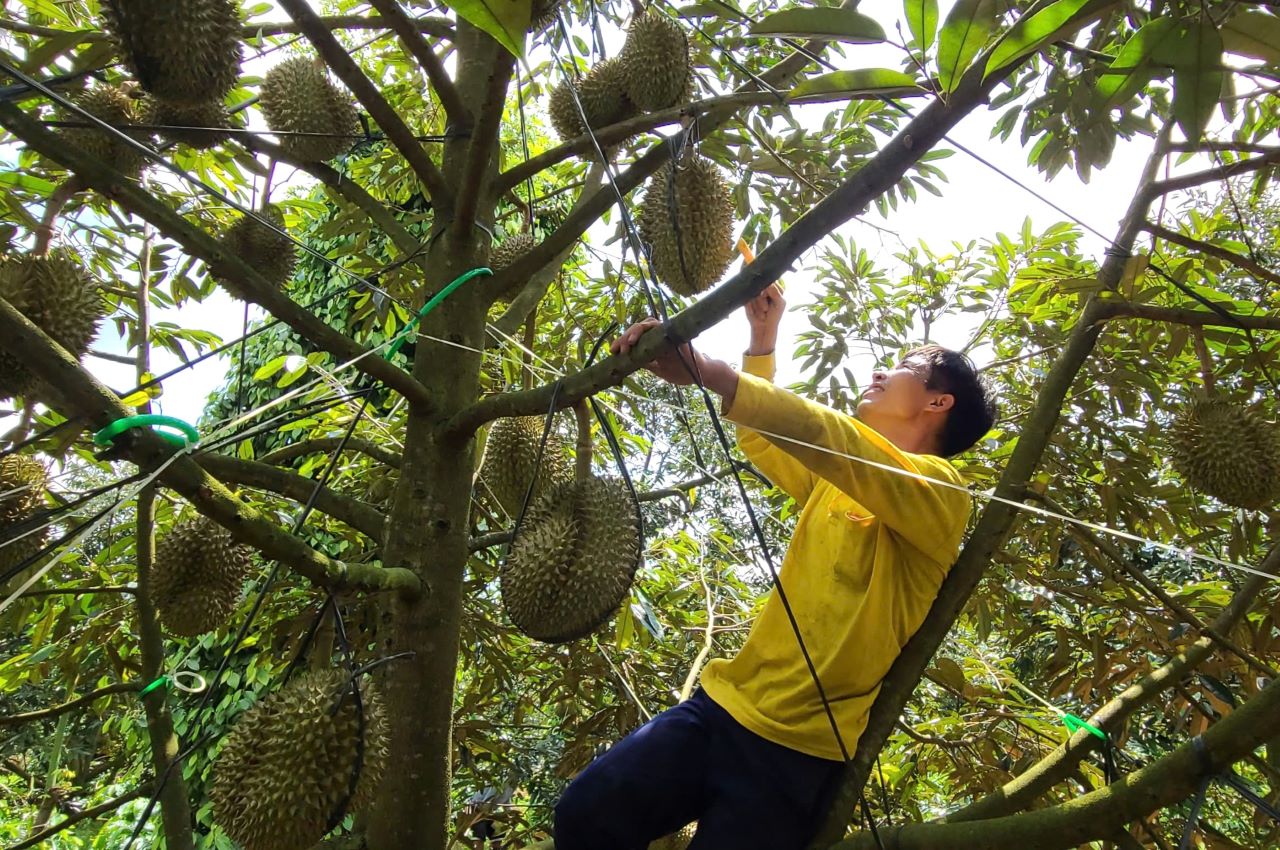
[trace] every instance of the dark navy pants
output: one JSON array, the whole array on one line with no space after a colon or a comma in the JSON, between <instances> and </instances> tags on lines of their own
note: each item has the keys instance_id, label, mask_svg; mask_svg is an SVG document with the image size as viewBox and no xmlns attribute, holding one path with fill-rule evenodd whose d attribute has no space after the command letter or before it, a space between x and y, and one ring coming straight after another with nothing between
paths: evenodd
<instances>
[{"instance_id":1,"label":"dark navy pants","mask_svg":"<svg viewBox=\"0 0 1280 850\"><path fill-rule=\"evenodd\" d=\"M555 841L557 850L645 850L650 842L698 820L698 831L688 850L802 850L815 832L836 789L842 763L807 755L764 739L743 727L700 689L692 698L657 716L598 757L567 789L555 809Z\"/></svg>"}]
</instances>

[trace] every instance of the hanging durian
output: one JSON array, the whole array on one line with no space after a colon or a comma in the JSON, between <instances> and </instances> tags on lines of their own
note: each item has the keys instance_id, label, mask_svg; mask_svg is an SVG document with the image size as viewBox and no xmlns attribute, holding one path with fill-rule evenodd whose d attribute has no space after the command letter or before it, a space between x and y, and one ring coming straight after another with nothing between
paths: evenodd
<instances>
[{"instance_id":1,"label":"hanging durian","mask_svg":"<svg viewBox=\"0 0 1280 850\"><path fill-rule=\"evenodd\" d=\"M506 238L493 249L490 259L489 266L495 273L504 269L521 256L536 247L536 241L531 233L521 232Z\"/></svg>"},{"instance_id":2,"label":"hanging durian","mask_svg":"<svg viewBox=\"0 0 1280 850\"><path fill-rule=\"evenodd\" d=\"M99 286L90 278L78 256L67 250L57 250L45 256L14 255L0 263L0 295L74 357L79 358L86 352L98 329L105 307ZM0 399L31 393L38 381L18 357L0 350Z\"/></svg>"},{"instance_id":3,"label":"hanging durian","mask_svg":"<svg viewBox=\"0 0 1280 850\"><path fill-rule=\"evenodd\" d=\"M305 671L246 711L236 722L215 760L211 797L214 820L245 850L308 850L330 830L330 819L341 811L358 812L372 802L388 761L387 724L379 696L370 684L359 679L361 711L357 706L350 672L339 670Z\"/></svg>"},{"instance_id":4,"label":"hanging durian","mask_svg":"<svg viewBox=\"0 0 1280 850\"><path fill-rule=\"evenodd\" d=\"M201 517L179 523L158 542L154 567L151 578L152 600L166 629L174 635L193 636L218 628L226 622L239 603L243 583L252 566L251 548L235 542L228 531L211 519Z\"/></svg>"},{"instance_id":5,"label":"hanging durian","mask_svg":"<svg viewBox=\"0 0 1280 850\"><path fill-rule=\"evenodd\" d=\"M1169 430L1169 447L1173 467L1191 486L1233 506L1251 509L1261 509L1274 503L1280 496L1280 428L1248 407L1218 398L1205 398L1193 402L1182 411Z\"/></svg>"},{"instance_id":6,"label":"hanging durian","mask_svg":"<svg viewBox=\"0 0 1280 850\"><path fill-rule=\"evenodd\" d=\"M651 262L654 273L674 291L682 295L691 296L706 290L720 280L733 258L733 204L730 189L718 168L710 161L690 149L679 161L663 166L649 181L637 218L641 236L651 247Z\"/></svg>"},{"instance_id":7,"label":"hanging durian","mask_svg":"<svg viewBox=\"0 0 1280 850\"><path fill-rule=\"evenodd\" d=\"M97 127L68 127L60 128L59 133L67 142L109 165L128 177L138 177L147 161L145 155L122 138ZM121 88L108 85L97 85L71 98L75 104L103 122L120 129L141 122L138 101ZM59 119L67 122L84 123L88 121L83 116L66 109L59 109ZM133 131L133 138L145 142L147 134L142 131Z\"/></svg>"},{"instance_id":8,"label":"hanging durian","mask_svg":"<svg viewBox=\"0 0 1280 850\"><path fill-rule=\"evenodd\" d=\"M44 503L44 495L48 481L46 468L40 462L26 455L7 455L0 459L0 574L7 572L40 550L47 540L48 530L33 531L23 526L34 518Z\"/></svg>"},{"instance_id":9,"label":"hanging durian","mask_svg":"<svg viewBox=\"0 0 1280 850\"><path fill-rule=\"evenodd\" d=\"M262 83L259 102L269 128L284 133L315 133L323 135L280 135L280 145L290 155L304 161L323 162L348 151L354 143L358 127L358 115L349 95L330 81L324 67L305 57L296 57L277 65L268 72Z\"/></svg>"},{"instance_id":10,"label":"hanging durian","mask_svg":"<svg viewBox=\"0 0 1280 850\"><path fill-rule=\"evenodd\" d=\"M290 279L297 264L297 245L292 239L252 217L246 215L237 220L224 234L223 243L227 250L255 269L274 286L281 287ZM276 205L269 205L256 215L273 223L281 230L285 230L283 216ZM236 281L228 281L234 289Z\"/></svg>"},{"instance_id":11,"label":"hanging durian","mask_svg":"<svg viewBox=\"0 0 1280 850\"><path fill-rule=\"evenodd\" d=\"M555 483L569 480L572 476L572 463L568 454L568 444L554 429L548 434L540 465L538 461L538 452L544 429L544 419L541 415L499 419L490 427L480 472L483 493L494 500L511 518L518 515L536 471L537 475L530 504Z\"/></svg>"},{"instance_id":12,"label":"hanging durian","mask_svg":"<svg viewBox=\"0 0 1280 850\"><path fill-rule=\"evenodd\" d=\"M141 124L160 125L174 129L160 129L156 131L163 140L184 144L199 150L209 149L229 139L231 134L223 131L232 129L233 125L224 102L216 100L189 106L162 101L149 96L143 100ZM182 127L199 129L177 129Z\"/></svg>"},{"instance_id":13,"label":"hanging durian","mask_svg":"<svg viewBox=\"0 0 1280 850\"><path fill-rule=\"evenodd\" d=\"M532 0L530 32L537 33L556 20L562 0Z\"/></svg>"},{"instance_id":14,"label":"hanging durian","mask_svg":"<svg viewBox=\"0 0 1280 850\"><path fill-rule=\"evenodd\" d=\"M636 114L635 106L626 95L623 66L618 59L605 59L592 68L573 89L568 82L561 83L551 94L548 107L552 125L562 140L566 141L586 133L581 117L584 113L591 129L598 129L632 117ZM581 114L573 96L575 89L582 108Z\"/></svg>"},{"instance_id":15,"label":"hanging durian","mask_svg":"<svg viewBox=\"0 0 1280 850\"><path fill-rule=\"evenodd\" d=\"M671 19L656 11L648 11L634 17L629 27L627 37L618 59L623 67L624 88L631 102L640 110L647 112L665 109L679 103L688 86L691 73L689 47L685 31Z\"/></svg>"},{"instance_id":16,"label":"hanging durian","mask_svg":"<svg viewBox=\"0 0 1280 850\"><path fill-rule=\"evenodd\" d=\"M223 99L238 81L241 57L241 22L238 2L234 0L104 0L102 11L105 27L119 44L126 63L144 90L156 97L174 104L192 106Z\"/></svg>"},{"instance_id":17,"label":"hanging durian","mask_svg":"<svg viewBox=\"0 0 1280 850\"><path fill-rule=\"evenodd\" d=\"M640 530L633 495L622 481L587 476L554 485L529 508L500 573L500 589L505 610L520 631L538 640L556 643L585 637L607 620L616 610L630 589L641 554Z\"/></svg>"}]
</instances>

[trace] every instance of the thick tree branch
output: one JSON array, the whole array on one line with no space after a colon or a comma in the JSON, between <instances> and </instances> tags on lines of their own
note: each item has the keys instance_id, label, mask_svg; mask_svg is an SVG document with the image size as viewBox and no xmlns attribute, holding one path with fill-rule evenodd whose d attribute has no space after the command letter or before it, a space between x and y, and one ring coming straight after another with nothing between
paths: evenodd
<instances>
[{"instance_id":1,"label":"thick tree branch","mask_svg":"<svg viewBox=\"0 0 1280 850\"><path fill-rule=\"evenodd\" d=\"M329 30L350 30L354 29L383 30L392 24L388 21L376 16L342 15L321 17L321 21ZM255 24L247 24L242 28L241 35L245 40L263 36L298 34L302 31L296 22L263 22ZM64 38L74 31L36 25L12 19L0 19L0 29L48 38ZM457 35L451 21L443 17L424 17L410 20L417 32L434 37L452 39ZM82 43L108 41L110 37L107 33L99 30L84 30L78 32Z\"/></svg>"},{"instance_id":2,"label":"thick tree branch","mask_svg":"<svg viewBox=\"0 0 1280 850\"><path fill-rule=\"evenodd\" d=\"M216 277L236 281L227 287L234 294L261 306L312 343L342 360L357 360L354 368L386 384L416 403L430 405L430 397L425 388L405 372L381 357L369 355L369 350L333 329L279 291L241 258L229 251L218 241L171 209L135 182L126 179L111 167L64 142L13 104L0 102L0 124L29 147L75 171L88 185L179 243L188 254L203 260Z\"/></svg>"},{"instance_id":3,"label":"thick tree branch","mask_svg":"<svg viewBox=\"0 0 1280 850\"><path fill-rule=\"evenodd\" d=\"M124 682L106 686L64 703L47 708L11 715L0 715L0 727L16 725L41 720L50 719L75 710L109 696L127 693L134 693L140 689L139 682Z\"/></svg>"},{"instance_id":4,"label":"thick tree branch","mask_svg":"<svg viewBox=\"0 0 1280 850\"><path fill-rule=\"evenodd\" d=\"M330 453L343 444L344 437L339 436L315 438L292 443L268 453L259 459L263 464L282 465L300 457L315 453ZM389 467L398 469L401 463L401 457L369 440L353 437L345 441L345 450L361 453Z\"/></svg>"},{"instance_id":5,"label":"thick tree branch","mask_svg":"<svg viewBox=\"0 0 1280 850\"><path fill-rule=\"evenodd\" d=\"M498 143L507 90L515 67L515 56L491 39L485 39L485 45L493 55L483 99L480 103L473 128L465 166L460 183L452 228L456 238L470 239L481 197L488 197L484 184L493 164L491 160Z\"/></svg>"},{"instance_id":6,"label":"thick tree branch","mask_svg":"<svg viewBox=\"0 0 1280 850\"><path fill-rule=\"evenodd\" d=\"M1250 173L1280 163L1280 148L1275 148L1257 157L1226 164L1221 166L1153 183L1147 191L1151 198L1177 191L1193 188L1207 183L1218 182L1241 174Z\"/></svg>"},{"instance_id":7,"label":"thick tree branch","mask_svg":"<svg viewBox=\"0 0 1280 850\"><path fill-rule=\"evenodd\" d=\"M167 465L159 480L188 499L201 512L229 530L234 538L255 547L319 585L336 589L395 590L411 595L421 592L421 583L412 570L346 563L325 556L238 499L190 457L182 457ZM67 353L6 301L0 298L0 347L19 357L41 381L40 397L68 418L79 417L97 430L134 413ZM152 432L134 429L116 438L115 449L145 472L154 471L171 458L173 447Z\"/></svg>"},{"instance_id":8,"label":"thick tree branch","mask_svg":"<svg viewBox=\"0 0 1280 850\"><path fill-rule=\"evenodd\" d=\"M308 173L348 202L362 211L382 229L403 254L411 254L418 250L419 242L395 217L391 209L368 193L365 189L352 179L343 175L327 164L300 160L289 155L278 145L259 137L245 135L240 139L245 148L254 153L261 154L285 163Z\"/></svg>"},{"instance_id":9,"label":"thick tree branch","mask_svg":"<svg viewBox=\"0 0 1280 850\"><path fill-rule=\"evenodd\" d=\"M741 91L634 117L593 131L595 138L602 147L611 146L658 127L679 122L684 116L698 116L726 107L735 107L777 102L777 96L771 92L759 91ZM561 144L516 165L499 175L494 181L494 194L501 194L540 172L573 156L594 153L595 147L591 135L585 134Z\"/></svg>"},{"instance_id":10,"label":"thick tree branch","mask_svg":"<svg viewBox=\"0 0 1280 850\"><path fill-rule=\"evenodd\" d=\"M51 595L77 595L117 593L124 594L133 594L137 592L137 587L123 585L121 586L99 586L71 587L60 587L28 590L22 594L20 598L35 597Z\"/></svg>"},{"instance_id":11,"label":"thick tree branch","mask_svg":"<svg viewBox=\"0 0 1280 850\"><path fill-rule=\"evenodd\" d=\"M418 62L425 72L432 87L451 122L463 126L469 126L471 122L470 112L460 98L455 87L444 66L431 47L422 36L424 30L404 12L397 0L369 0L371 6L381 13L385 22L396 34L405 48Z\"/></svg>"},{"instance_id":12,"label":"thick tree branch","mask_svg":"<svg viewBox=\"0 0 1280 850\"><path fill-rule=\"evenodd\" d=\"M1218 312L1183 308L1174 308L1129 302L1110 296L1097 300L1092 316L1093 320L1100 323L1118 319L1133 318L1199 327L1208 326L1218 326L1251 330L1280 330L1280 317L1264 315L1247 316L1229 313L1230 321Z\"/></svg>"},{"instance_id":13,"label":"thick tree branch","mask_svg":"<svg viewBox=\"0 0 1280 850\"><path fill-rule=\"evenodd\" d=\"M1006 815L1026 808L1056 784L1069 778L1081 760L1100 746L1098 739L1086 730L1080 730L1034 765L996 791L948 816L947 822L984 819ZM1189 673L1212 655L1213 641L1204 636L1164 664L1130 686L1103 706L1088 719L1090 723L1109 734L1118 733L1125 719L1164 691L1174 687ZM1211 628L1222 633L1229 632L1246 614L1257 595L1269 583L1265 577L1251 575L1214 620ZM1274 547L1261 565L1270 571L1280 567L1280 547Z\"/></svg>"},{"instance_id":14,"label":"thick tree branch","mask_svg":"<svg viewBox=\"0 0 1280 850\"><path fill-rule=\"evenodd\" d=\"M1213 256L1240 267L1265 280L1280 285L1280 274L1270 270L1250 258L1228 250L1219 246L1178 233L1153 222L1146 222L1143 226L1143 230L1165 240L1193 250Z\"/></svg>"},{"instance_id":15,"label":"thick tree branch","mask_svg":"<svg viewBox=\"0 0 1280 850\"><path fill-rule=\"evenodd\" d=\"M969 850L1021 850L1032 846L1041 850L1065 850L1113 835L1130 823L1191 796L1202 778L1220 773L1280 732L1280 681L1276 681L1200 736L1204 748L1199 753L1190 741L1140 769L1100 789L1053 807L986 820L902 825L884 837L889 850L947 850L961 846ZM867 832L834 845L832 850L875 850L877 844Z\"/></svg>"},{"instance_id":16,"label":"thick tree branch","mask_svg":"<svg viewBox=\"0 0 1280 850\"><path fill-rule=\"evenodd\" d=\"M23 840L9 846L4 850L22 850L42 844L51 837L84 821L93 819L116 810L127 803L151 792L151 785L147 783L96 806L87 808L80 812L70 815L63 820L36 833Z\"/></svg>"},{"instance_id":17,"label":"thick tree branch","mask_svg":"<svg viewBox=\"0 0 1280 850\"><path fill-rule=\"evenodd\" d=\"M301 475L260 462L240 459L218 454L197 455L197 462L215 477L227 484L237 484L267 490L301 502L307 502L315 488L315 482ZM326 487L321 487L315 501L316 509L347 524L380 543L385 530L385 515L369 504L341 495Z\"/></svg>"},{"instance_id":18,"label":"thick tree branch","mask_svg":"<svg viewBox=\"0 0 1280 850\"><path fill-rule=\"evenodd\" d=\"M369 114L408 163L425 187L434 205L439 208L451 202L445 178L398 114L311 7L307 0L279 0L280 5L298 25L302 33L310 40L326 63L343 82Z\"/></svg>"}]
</instances>

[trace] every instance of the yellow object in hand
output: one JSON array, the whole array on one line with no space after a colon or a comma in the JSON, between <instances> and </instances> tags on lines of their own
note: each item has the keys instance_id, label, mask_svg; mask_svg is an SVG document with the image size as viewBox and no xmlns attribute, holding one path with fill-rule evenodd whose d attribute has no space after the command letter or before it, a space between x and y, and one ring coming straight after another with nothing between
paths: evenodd
<instances>
[{"instance_id":1,"label":"yellow object in hand","mask_svg":"<svg viewBox=\"0 0 1280 850\"><path fill-rule=\"evenodd\" d=\"M742 256L746 265L754 262L755 256L752 250L743 238L739 237L736 246L738 251ZM780 291L785 291L783 281L780 279L775 282Z\"/></svg>"}]
</instances>

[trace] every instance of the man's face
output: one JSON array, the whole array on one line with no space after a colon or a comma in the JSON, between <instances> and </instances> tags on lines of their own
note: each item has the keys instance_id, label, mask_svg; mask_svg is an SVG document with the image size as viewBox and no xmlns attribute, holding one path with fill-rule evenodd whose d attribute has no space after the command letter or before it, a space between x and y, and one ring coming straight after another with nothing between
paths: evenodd
<instances>
[{"instance_id":1,"label":"man's face","mask_svg":"<svg viewBox=\"0 0 1280 850\"><path fill-rule=\"evenodd\" d=\"M874 428L877 421L895 420L904 421L913 420L929 409L930 404L941 394L928 388L927 383L930 367L921 357L909 356L888 371L877 371L873 373L871 382L863 392L857 407L858 417Z\"/></svg>"}]
</instances>

